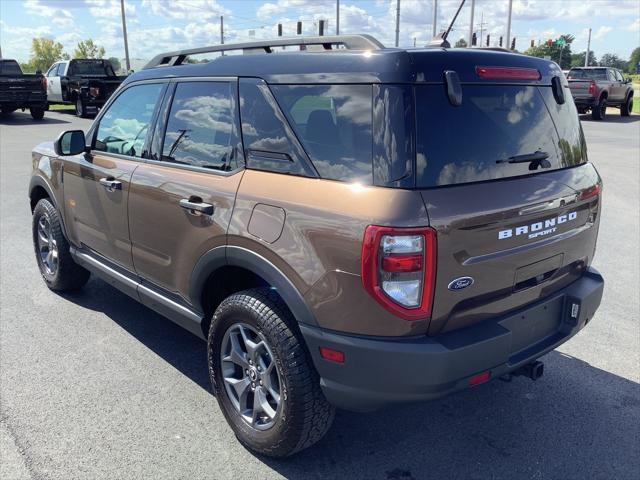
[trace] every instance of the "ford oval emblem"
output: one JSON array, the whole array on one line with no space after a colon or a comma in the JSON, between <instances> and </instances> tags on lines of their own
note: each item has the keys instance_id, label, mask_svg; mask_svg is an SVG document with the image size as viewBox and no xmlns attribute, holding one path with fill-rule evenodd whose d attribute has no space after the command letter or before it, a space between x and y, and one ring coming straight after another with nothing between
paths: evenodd
<instances>
[{"instance_id":1,"label":"ford oval emblem","mask_svg":"<svg viewBox=\"0 0 640 480\"><path fill-rule=\"evenodd\" d=\"M474 283L474 279L471 277L459 277L450 282L447 289L454 291L461 290L470 286Z\"/></svg>"}]
</instances>

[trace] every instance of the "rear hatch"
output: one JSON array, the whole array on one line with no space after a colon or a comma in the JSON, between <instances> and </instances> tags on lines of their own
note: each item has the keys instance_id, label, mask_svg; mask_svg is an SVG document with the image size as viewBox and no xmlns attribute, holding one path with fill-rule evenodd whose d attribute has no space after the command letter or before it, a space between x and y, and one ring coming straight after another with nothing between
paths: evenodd
<instances>
[{"instance_id":1,"label":"rear hatch","mask_svg":"<svg viewBox=\"0 0 640 480\"><path fill-rule=\"evenodd\" d=\"M531 59L526 66L518 55L477 52L466 62L458 58L454 65L461 81L462 103L456 106L447 94L447 84L416 85L417 163L416 183L426 204L431 224L437 231L437 272L430 334L453 330L495 317L547 296L577 279L592 260L597 236L600 179L594 167L587 162L585 143L575 107L560 71L552 62ZM496 70L496 77L507 74L510 78L482 78L476 69L477 65L508 67L513 64L539 72L539 79L513 79L513 71ZM565 102L559 103L552 87L553 77L558 75Z\"/></svg>"}]
</instances>

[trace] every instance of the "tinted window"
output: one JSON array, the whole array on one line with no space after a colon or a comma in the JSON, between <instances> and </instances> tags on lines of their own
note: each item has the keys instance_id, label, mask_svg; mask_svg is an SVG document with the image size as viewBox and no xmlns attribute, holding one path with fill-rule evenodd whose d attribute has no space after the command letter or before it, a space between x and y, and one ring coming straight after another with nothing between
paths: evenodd
<instances>
[{"instance_id":1,"label":"tinted window","mask_svg":"<svg viewBox=\"0 0 640 480\"><path fill-rule=\"evenodd\" d=\"M231 84L224 82L184 82L177 85L172 103L163 146L162 160L176 163L226 171L231 170L234 153L233 127L234 123Z\"/></svg>"},{"instance_id":2,"label":"tinted window","mask_svg":"<svg viewBox=\"0 0 640 480\"><path fill-rule=\"evenodd\" d=\"M16 61L0 61L0 75L7 76L16 76L23 75L19 65Z\"/></svg>"},{"instance_id":3,"label":"tinted window","mask_svg":"<svg viewBox=\"0 0 640 480\"><path fill-rule=\"evenodd\" d=\"M131 87L122 92L109 107L101 119L97 131L94 149L107 152L137 157L141 156L156 104L163 88L163 84L146 84Z\"/></svg>"},{"instance_id":4,"label":"tinted window","mask_svg":"<svg viewBox=\"0 0 640 480\"><path fill-rule=\"evenodd\" d=\"M65 71L67 63L60 63L58 65L55 73L54 76L64 76Z\"/></svg>"},{"instance_id":5,"label":"tinted window","mask_svg":"<svg viewBox=\"0 0 640 480\"><path fill-rule=\"evenodd\" d=\"M51 77L56 76L57 72L58 64L54 64L48 71L46 75L49 77Z\"/></svg>"},{"instance_id":6,"label":"tinted window","mask_svg":"<svg viewBox=\"0 0 640 480\"><path fill-rule=\"evenodd\" d=\"M368 85L339 85L305 86L276 85L271 88L321 177L331 179L347 181L358 181L370 184L372 179L372 87Z\"/></svg>"},{"instance_id":7,"label":"tinted window","mask_svg":"<svg viewBox=\"0 0 640 480\"><path fill-rule=\"evenodd\" d=\"M624 78L621 72L617 70L614 70L614 74L617 80L617 81L624 82Z\"/></svg>"},{"instance_id":8,"label":"tinted window","mask_svg":"<svg viewBox=\"0 0 640 480\"><path fill-rule=\"evenodd\" d=\"M603 68L597 68L595 69L571 69L568 76L569 79L586 79L603 80L607 80L607 69Z\"/></svg>"},{"instance_id":9,"label":"tinted window","mask_svg":"<svg viewBox=\"0 0 640 480\"><path fill-rule=\"evenodd\" d=\"M461 106L454 107L450 103L441 85L416 87L417 123L417 185L424 187L464 183L543 172L576 164L573 156L565 158L558 147L560 141L550 114L537 87L527 86L487 86L467 85L463 86L463 101ZM550 95L549 106L554 109L564 138L573 147L579 142L579 123L577 115L568 102L561 106L557 105L549 88L544 87L545 94ZM513 163L514 157L531 154L542 151L548 155L547 160L535 162Z\"/></svg>"},{"instance_id":10,"label":"tinted window","mask_svg":"<svg viewBox=\"0 0 640 480\"><path fill-rule=\"evenodd\" d=\"M114 73L110 65L101 60L73 60L71 64L69 75L79 75L102 76L113 76Z\"/></svg>"},{"instance_id":11,"label":"tinted window","mask_svg":"<svg viewBox=\"0 0 640 480\"><path fill-rule=\"evenodd\" d=\"M288 125L269 89L263 81L251 79L240 79L240 107L242 127L242 133L246 154L247 167L257 169L285 173L315 176L315 172L306 162L304 152L297 143L295 136Z\"/></svg>"}]
</instances>

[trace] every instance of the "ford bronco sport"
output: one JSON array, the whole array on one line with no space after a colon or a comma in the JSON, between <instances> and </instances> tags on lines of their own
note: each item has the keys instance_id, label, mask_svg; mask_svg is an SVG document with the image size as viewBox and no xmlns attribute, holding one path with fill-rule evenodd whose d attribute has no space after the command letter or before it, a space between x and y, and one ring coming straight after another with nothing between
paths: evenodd
<instances>
[{"instance_id":1,"label":"ford bronco sport","mask_svg":"<svg viewBox=\"0 0 640 480\"><path fill-rule=\"evenodd\" d=\"M287 456L317 442L329 428L336 408L368 412L392 403L430 400L504 376L523 374L534 379L542 374L541 356L570 339L592 319L603 293L603 279L592 267L600 216L601 179L588 158L578 115L562 73L556 63L517 54L479 49L387 49L370 36L350 35L219 46L161 54L120 86L86 133L71 130L34 150L30 193L36 259L46 285L55 292L79 289L92 273L207 341L209 373L219 406L240 441L254 451L273 456ZM185 61L209 53L208 62Z\"/></svg>"}]
</instances>

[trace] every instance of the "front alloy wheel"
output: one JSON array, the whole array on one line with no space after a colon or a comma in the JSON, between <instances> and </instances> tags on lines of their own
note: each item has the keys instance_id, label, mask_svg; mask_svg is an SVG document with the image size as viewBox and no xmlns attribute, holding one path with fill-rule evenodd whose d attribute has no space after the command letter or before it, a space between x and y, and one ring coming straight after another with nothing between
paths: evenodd
<instances>
[{"instance_id":1,"label":"front alloy wheel","mask_svg":"<svg viewBox=\"0 0 640 480\"><path fill-rule=\"evenodd\" d=\"M44 271L51 276L55 276L58 268L58 248L55 239L53 238L51 220L48 214L45 213L39 218L37 226L37 244L38 252Z\"/></svg>"},{"instance_id":2,"label":"front alloy wheel","mask_svg":"<svg viewBox=\"0 0 640 480\"><path fill-rule=\"evenodd\" d=\"M273 353L264 336L249 325L238 323L231 326L226 332L222 342L221 355L221 369L226 391L234 407L248 425L259 430L269 429L274 423L280 411L281 399L280 387L281 382Z\"/></svg>"}]
</instances>

